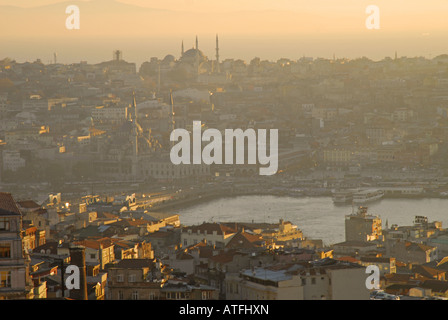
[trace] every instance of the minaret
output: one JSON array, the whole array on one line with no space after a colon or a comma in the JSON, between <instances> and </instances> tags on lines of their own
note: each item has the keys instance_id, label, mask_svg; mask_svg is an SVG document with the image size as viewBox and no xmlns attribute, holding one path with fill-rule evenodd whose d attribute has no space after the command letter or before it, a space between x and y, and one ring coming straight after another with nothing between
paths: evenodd
<instances>
[{"instance_id":1,"label":"minaret","mask_svg":"<svg viewBox=\"0 0 448 320\"><path fill-rule=\"evenodd\" d=\"M172 132L174 132L175 128L175 119L174 104L172 91L170 88L170 101L171 111L170 115L171 125ZM171 144L171 149L174 145L174 141L172 141Z\"/></svg>"},{"instance_id":2,"label":"minaret","mask_svg":"<svg viewBox=\"0 0 448 320\"><path fill-rule=\"evenodd\" d=\"M199 55L198 42L198 38L196 35L196 46L195 63L195 71L196 81L199 81L200 67Z\"/></svg>"},{"instance_id":3,"label":"minaret","mask_svg":"<svg viewBox=\"0 0 448 320\"><path fill-rule=\"evenodd\" d=\"M184 43L182 39L181 50L181 59L183 57L184 53Z\"/></svg>"},{"instance_id":4,"label":"minaret","mask_svg":"<svg viewBox=\"0 0 448 320\"><path fill-rule=\"evenodd\" d=\"M136 126L137 118L137 108L136 103L135 92L133 92L133 96L132 109L132 118L134 119L132 119L134 123L134 127Z\"/></svg>"},{"instance_id":5,"label":"minaret","mask_svg":"<svg viewBox=\"0 0 448 320\"><path fill-rule=\"evenodd\" d=\"M175 128L174 113L175 115L174 108L174 102L173 98L172 89L170 89L170 99L171 115L170 113L171 118L171 122L172 130L176 129Z\"/></svg>"},{"instance_id":6,"label":"minaret","mask_svg":"<svg viewBox=\"0 0 448 320\"><path fill-rule=\"evenodd\" d=\"M133 102L131 110L132 110L132 126L133 142L134 146L133 151L133 155L136 156L138 155L138 133L137 114L137 108L135 96L135 92L133 92Z\"/></svg>"},{"instance_id":7,"label":"minaret","mask_svg":"<svg viewBox=\"0 0 448 320\"><path fill-rule=\"evenodd\" d=\"M218 35L216 35L216 69L215 67L216 73L220 73L220 68L219 51L219 44Z\"/></svg>"},{"instance_id":8,"label":"minaret","mask_svg":"<svg viewBox=\"0 0 448 320\"><path fill-rule=\"evenodd\" d=\"M133 92L133 101L131 111L132 109L131 115L132 113L132 142L133 148L132 161L132 165L131 170L132 178L135 179L138 177L138 135L137 114L137 108L135 96L135 92Z\"/></svg>"},{"instance_id":9,"label":"minaret","mask_svg":"<svg viewBox=\"0 0 448 320\"><path fill-rule=\"evenodd\" d=\"M161 74L160 61L158 64L158 73L157 88L157 94L161 93L160 92L161 86Z\"/></svg>"}]
</instances>

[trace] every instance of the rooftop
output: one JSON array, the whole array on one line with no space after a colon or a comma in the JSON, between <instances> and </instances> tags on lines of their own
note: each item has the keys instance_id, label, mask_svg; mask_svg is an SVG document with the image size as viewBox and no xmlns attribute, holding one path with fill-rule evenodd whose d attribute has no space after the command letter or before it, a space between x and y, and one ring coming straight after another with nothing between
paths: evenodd
<instances>
[{"instance_id":1,"label":"rooftop","mask_svg":"<svg viewBox=\"0 0 448 320\"><path fill-rule=\"evenodd\" d=\"M0 216L5 215L21 215L21 212L17 205L16 201L15 201L10 193L8 193L0 192Z\"/></svg>"},{"instance_id":2,"label":"rooftop","mask_svg":"<svg viewBox=\"0 0 448 320\"><path fill-rule=\"evenodd\" d=\"M225 235L232 234L236 232L236 230L219 223L204 223L200 225L185 227L183 230L183 232L191 230L192 233L196 233L198 232L203 234L205 233L209 234L213 234L213 232L215 232L219 235Z\"/></svg>"},{"instance_id":3,"label":"rooftop","mask_svg":"<svg viewBox=\"0 0 448 320\"><path fill-rule=\"evenodd\" d=\"M36 201L30 200L26 200L22 201L18 201L17 203L18 203L20 207L28 209L35 208L40 208L40 205L35 202Z\"/></svg>"},{"instance_id":4,"label":"rooftop","mask_svg":"<svg viewBox=\"0 0 448 320\"><path fill-rule=\"evenodd\" d=\"M288 275L286 270L270 270L266 268L254 268L253 270L249 269L242 271L241 275L264 280L268 280L277 282L282 281L289 280L293 277L289 273Z\"/></svg>"},{"instance_id":5,"label":"rooftop","mask_svg":"<svg viewBox=\"0 0 448 320\"><path fill-rule=\"evenodd\" d=\"M113 268L123 268L127 269L142 268L152 268L154 264L153 265L153 260L149 259L123 259L112 267Z\"/></svg>"}]
</instances>

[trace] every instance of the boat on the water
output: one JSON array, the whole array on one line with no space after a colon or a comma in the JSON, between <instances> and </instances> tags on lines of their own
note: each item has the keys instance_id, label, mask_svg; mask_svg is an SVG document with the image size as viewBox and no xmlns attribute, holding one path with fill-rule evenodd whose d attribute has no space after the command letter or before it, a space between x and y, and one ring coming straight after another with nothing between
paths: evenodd
<instances>
[{"instance_id":1,"label":"boat on the water","mask_svg":"<svg viewBox=\"0 0 448 320\"><path fill-rule=\"evenodd\" d=\"M344 204L351 203L353 200L353 195L354 191L352 190L337 190L332 192L332 199L335 204Z\"/></svg>"},{"instance_id":2,"label":"boat on the water","mask_svg":"<svg viewBox=\"0 0 448 320\"><path fill-rule=\"evenodd\" d=\"M353 203L356 204L361 204L374 201L379 200L384 197L384 191L380 189L369 189L365 190L359 191L353 194Z\"/></svg>"}]
</instances>

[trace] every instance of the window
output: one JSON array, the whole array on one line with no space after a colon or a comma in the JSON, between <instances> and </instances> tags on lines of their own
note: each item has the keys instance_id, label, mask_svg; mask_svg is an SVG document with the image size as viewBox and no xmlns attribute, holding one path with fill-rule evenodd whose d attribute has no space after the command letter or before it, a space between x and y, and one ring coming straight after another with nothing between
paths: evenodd
<instances>
[{"instance_id":1,"label":"window","mask_svg":"<svg viewBox=\"0 0 448 320\"><path fill-rule=\"evenodd\" d=\"M116 278L116 281L119 282L124 282L124 279L123 274L118 274Z\"/></svg>"},{"instance_id":2,"label":"window","mask_svg":"<svg viewBox=\"0 0 448 320\"><path fill-rule=\"evenodd\" d=\"M0 258L10 258L11 256L11 251L10 244L8 243L1 244L0 242Z\"/></svg>"},{"instance_id":3,"label":"window","mask_svg":"<svg viewBox=\"0 0 448 320\"><path fill-rule=\"evenodd\" d=\"M121 291L118 291L118 300L123 300L123 291L119 290Z\"/></svg>"},{"instance_id":4,"label":"window","mask_svg":"<svg viewBox=\"0 0 448 320\"><path fill-rule=\"evenodd\" d=\"M10 287L11 285L11 272L9 271L0 271L0 288Z\"/></svg>"},{"instance_id":5,"label":"window","mask_svg":"<svg viewBox=\"0 0 448 320\"><path fill-rule=\"evenodd\" d=\"M312 285L316 284L316 278L312 278L311 280L311 284L314 284Z\"/></svg>"},{"instance_id":6,"label":"window","mask_svg":"<svg viewBox=\"0 0 448 320\"><path fill-rule=\"evenodd\" d=\"M93 259L97 258L96 257L96 254L90 254L90 258Z\"/></svg>"},{"instance_id":7,"label":"window","mask_svg":"<svg viewBox=\"0 0 448 320\"><path fill-rule=\"evenodd\" d=\"M133 291L132 294L132 300L138 300L139 298L139 292L137 291Z\"/></svg>"},{"instance_id":8,"label":"window","mask_svg":"<svg viewBox=\"0 0 448 320\"><path fill-rule=\"evenodd\" d=\"M306 278L302 278L301 281L302 279L302 285L306 285Z\"/></svg>"},{"instance_id":9,"label":"window","mask_svg":"<svg viewBox=\"0 0 448 320\"><path fill-rule=\"evenodd\" d=\"M0 231L9 231L10 229L10 223L9 218L1 217L0 218Z\"/></svg>"},{"instance_id":10,"label":"window","mask_svg":"<svg viewBox=\"0 0 448 320\"><path fill-rule=\"evenodd\" d=\"M132 274L128 276L128 282L132 282L130 283L135 282L136 282L136 275L134 274Z\"/></svg>"},{"instance_id":11,"label":"window","mask_svg":"<svg viewBox=\"0 0 448 320\"><path fill-rule=\"evenodd\" d=\"M210 292L208 291L203 291L202 294L202 300L206 300L210 299Z\"/></svg>"}]
</instances>

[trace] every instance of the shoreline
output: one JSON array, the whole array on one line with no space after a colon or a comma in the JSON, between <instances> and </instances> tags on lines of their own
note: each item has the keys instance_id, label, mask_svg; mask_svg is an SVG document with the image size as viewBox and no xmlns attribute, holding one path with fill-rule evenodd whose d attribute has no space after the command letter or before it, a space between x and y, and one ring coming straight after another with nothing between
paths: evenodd
<instances>
[{"instance_id":1,"label":"shoreline","mask_svg":"<svg viewBox=\"0 0 448 320\"><path fill-rule=\"evenodd\" d=\"M293 195L282 192L274 192L270 191L253 191L222 193L202 194L193 196L187 199L173 200L150 208L147 210L155 212L160 211L166 211L171 212L180 208L189 208L217 200L229 198L236 198L246 196L271 196L281 198L331 198L331 195L326 194L318 195L312 195L308 194L302 195ZM377 203L384 199L391 200L395 199L400 200L406 199L409 200L440 199L448 199L448 197L444 197L434 194L422 194L424 195L416 196L403 195L385 196L378 200L372 202L368 202L364 204L357 204L354 206L360 206L364 205L367 206L371 203ZM352 206L351 202L342 204L333 202L334 206Z\"/></svg>"}]
</instances>

